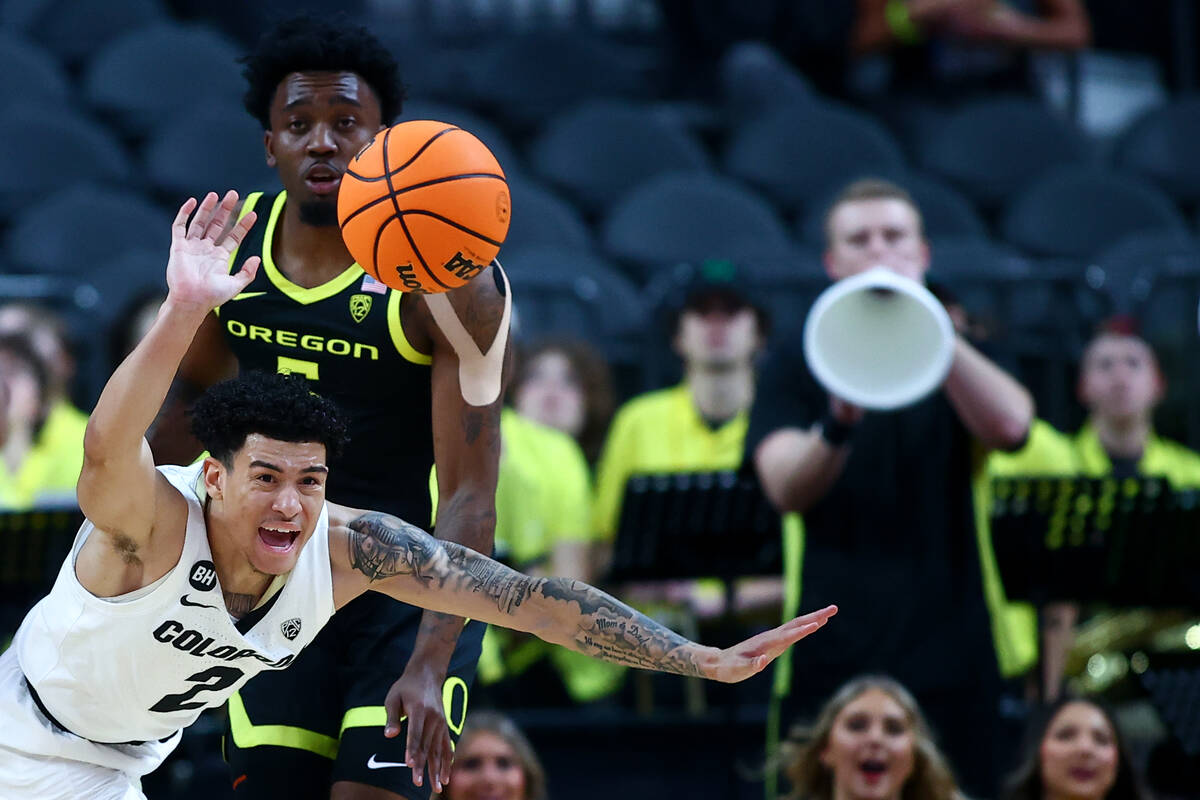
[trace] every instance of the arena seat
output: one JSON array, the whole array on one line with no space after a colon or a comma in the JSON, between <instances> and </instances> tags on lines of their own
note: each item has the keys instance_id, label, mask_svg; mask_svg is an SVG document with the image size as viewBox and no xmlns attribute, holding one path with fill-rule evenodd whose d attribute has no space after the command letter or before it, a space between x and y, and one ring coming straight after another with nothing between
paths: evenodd
<instances>
[{"instance_id":1,"label":"arena seat","mask_svg":"<svg viewBox=\"0 0 1200 800\"><path fill-rule=\"evenodd\" d=\"M70 94L68 78L60 63L47 51L29 42L15 38L10 32L0 31L0 72L5 78L0 87L0 107L16 102L30 103L37 101L57 110L70 105Z\"/></svg>"},{"instance_id":2,"label":"arena seat","mask_svg":"<svg viewBox=\"0 0 1200 800\"><path fill-rule=\"evenodd\" d=\"M969 199L952 187L930 176L904 170L896 172L880 174L876 176L892 181L910 192L921 213L926 238L933 240L944 238L987 239L988 233L987 226ZM798 232L802 240L811 244L823 246L825 242L824 226L826 214L836 195L843 187L839 186L827 194L823 201L810 204L809 210L798 219Z\"/></svg>"},{"instance_id":3,"label":"arena seat","mask_svg":"<svg viewBox=\"0 0 1200 800\"><path fill-rule=\"evenodd\" d=\"M900 148L889 132L870 117L847 109L814 106L778 108L748 122L734 132L724 154L723 170L730 175L745 181L769 197L788 211L804 210L834 188L862 175L899 170L905 163Z\"/></svg>"},{"instance_id":4,"label":"arena seat","mask_svg":"<svg viewBox=\"0 0 1200 800\"><path fill-rule=\"evenodd\" d=\"M9 106L0 117L0 136L9 141L21 142L21 156L9 160L0 177L0 215L7 216L65 186L88 181L129 185L134 179L129 159L118 141L102 126L83 116L61 109L52 115L46 114L44 107L34 106Z\"/></svg>"},{"instance_id":5,"label":"arena seat","mask_svg":"<svg viewBox=\"0 0 1200 800\"><path fill-rule=\"evenodd\" d=\"M1141 231L1185 232L1186 225L1176 206L1160 191L1138 179L1099 168L1077 167L1062 167L1041 178L1013 199L1004 212L1001 224L1001 235L1004 240L1035 256L1078 258L1092 257L1124 236Z\"/></svg>"},{"instance_id":6,"label":"arena seat","mask_svg":"<svg viewBox=\"0 0 1200 800\"><path fill-rule=\"evenodd\" d=\"M920 164L929 171L953 184L986 209L995 209L1047 170L1060 165L1087 162L1091 157L1091 148L1083 136L1036 101L1019 98L998 98L971 102L952 114L918 143Z\"/></svg>"},{"instance_id":7,"label":"arena seat","mask_svg":"<svg viewBox=\"0 0 1200 800\"><path fill-rule=\"evenodd\" d=\"M233 41L208 28L167 23L137 28L114 40L97 53L86 66L83 77L84 98L90 105L112 121L129 139L138 139L169 115L215 99L225 105L239 100L245 88L237 60L242 52Z\"/></svg>"},{"instance_id":8,"label":"arena seat","mask_svg":"<svg viewBox=\"0 0 1200 800\"><path fill-rule=\"evenodd\" d=\"M1188 95L1177 98L1165 106L1152 110L1138 120L1120 137L1115 149L1115 161L1122 168L1152 182L1178 202L1188 204L1200 202L1200 156L1195 145L1196 133L1200 128L1200 95Z\"/></svg>"},{"instance_id":9,"label":"arena seat","mask_svg":"<svg viewBox=\"0 0 1200 800\"><path fill-rule=\"evenodd\" d=\"M636 187L613 207L602 223L603 249L611 256L627 264L646 279L659 267L679 261L701 261L707 258L732 258L785 255L795 249L775 211L766 201L729 179L705 173L686 172L659 175Z\"/></svg>"},{"instance_id":10,"label":"arena seat","mask_svg":"<svg viewBox=\"0 0 1200 800\"><path fill-rule=\"evenodd\" d=\"M42 46L66 64L73 66L85 61L109 42L136 28L168 19L168 13L162 0L5 0L0 6L0 25L12 32Z\"/></svg>"},{"instance_id":11,"label":"arena seat","mask_svg":"<svg viewBox=\"0 0 1200 800\"><path fill-rule=\"evenodd\" d=\"M254 190L274 191L280 187L276 172L266 165L261 125L237 105L203 104L174 116L148 139L144 152L147 179L155 192L168 205L176 207L189 196L202 197L205 192L235 189L243 196Z\"/></svg>"},{"instance_id":12,"label":"arena seat","mask_svg":"<svg viewBox=\"0 0 1200 800\"><path fill-rule=\"evenodd\" d=\"M664 122L650 109L625 102L599 100L586 102L551 119L530 145L530 166L539 177L563 190L587 214L599 214L636 184L662 172L707 169L710 161L702 144L686 131Z\"/></svg>"},{"instance_id":13,"label":"arena seat","mask_svg":"<svg viewBox=\"0 0 1200 800\"><path fill-rule=\"evenodd\" d=\"M586 249L592 245L592 233L574 206L538 184L527 179L509 175L508 180L512 203L512 216L509 230L500 254L502 262L508 250L531 245L555 245Z\"/></svg>"},{"instance_id":14,"label":"arena seat","mask_svg":"<svg viewBox=\"0 0 1200 800\"><path fill-rule=\"evenodd\" d=\"M6 253L16 268L31 272L46 272L87 278L96 265L129 249L145 247L158 251L164 270L169 247L172 215L139 196L122 191L87 185L73 185L22 211L15 218L7 236Z\"/></svg>"}]
</instances>

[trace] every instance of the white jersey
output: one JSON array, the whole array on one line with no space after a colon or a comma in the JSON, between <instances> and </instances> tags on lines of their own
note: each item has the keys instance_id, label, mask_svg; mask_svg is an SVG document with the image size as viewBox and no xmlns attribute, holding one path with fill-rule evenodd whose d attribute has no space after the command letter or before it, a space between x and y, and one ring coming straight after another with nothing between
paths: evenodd
<instances>
[{"instance_id":1,"label":"white jersey","mask_svg":"<svg viewBox=\"0 0 1200 800\"><path fill-rule=\"evenodd\" d=\"M209 547L203 509L197 489L200 467L158 468L188 502L187 530L180 560L163 579L136 592L116 598L97 598L79 584L74 567L80 548L95 528L85 521L50 593L30 611L17 633L12 646L21 672L33 691L16 697L27 711L31 699L51 722L67 730L50 737L21 730L22 726L0 725L0 746L39 756L63 757L145 774L158 765L178 741L177 733L194 721L205 708L217 707L259 671L285 668L315 636L334 612L328 533L328 509L323 507L317 526L283 587L262 606L235 623L227 611ZM0 706L13 701L11 695L0 699ZM121 756L127 752L136 764Z\"/></svg>"}]
</instances>

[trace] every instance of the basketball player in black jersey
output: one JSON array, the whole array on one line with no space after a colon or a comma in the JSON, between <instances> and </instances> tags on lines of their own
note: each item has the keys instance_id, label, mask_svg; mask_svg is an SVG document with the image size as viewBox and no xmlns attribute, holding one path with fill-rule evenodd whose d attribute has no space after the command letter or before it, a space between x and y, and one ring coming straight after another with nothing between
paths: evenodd
<instances>
[{"instance_id":1,"label":"basketball player in black jersey","mask_svg":"<svg viewBox=\"0 0 1200 800\"><path fill-rule=\"evenodd\" d=\"M337 227L336 200L340 177L352 157L381 129L398 117L403 96L394 59L366 30L346 23L302 17L286 21L267 33L246 61L247 109L264 125L266 159L277 171L285 193L247 196L240 213L254 209L259 219L236 258L260 254L264 265L253 282L206 320L181 368L172 405L160 418L151 439L158 463L187 463L199 453L186 434L184 409L199 390L238 371L254 368L305 374L315 391L335 401L348 417L350 442L328 485L329 500L350 506L375 508L415 522L430 523L429 469L436 460L439 492L435 535L489 554L493 548L500 400L480 408L465 402L458 368L466 360L507 358L506 279L495 266L448 295L457 317L447 335L420 295L395 292L367 276L347 252ZM226 751L237 796L307 798L428 798L432 776L448 780L453 738L462 728L484 625L399 604L369 592L338 613L317 639L278 681L252 681L230 701Z\"/></svg>"}]
</instances>

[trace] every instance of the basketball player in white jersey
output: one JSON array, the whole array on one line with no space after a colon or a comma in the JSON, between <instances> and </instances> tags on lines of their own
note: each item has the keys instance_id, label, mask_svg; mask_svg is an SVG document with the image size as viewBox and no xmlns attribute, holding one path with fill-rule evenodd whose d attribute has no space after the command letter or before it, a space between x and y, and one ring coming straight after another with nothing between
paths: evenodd
<instances>
[{"instance_id":1,"label":"basketball player in white jersey","mask_svg":"<svg viewBox=\"0 0 1200 800\"><path fill-rule=\"evenodd\" d=\"M755 675L790 645L821 627L837 609L829 606L724 650L701 646L677 635L585 583L559 579L532 579L452 542L439 541L395 517L325 502L326 461L345 438L336 410L298 378L254 373L214 387L195 405L193 425L211 455L193 467L155 467L144 436L203 317L246 287L259 265L255 256L231 276L227 262L255 219L249 214L223 234L238 197L232 191L221 200L211 193L199 205L189 198L175 219L167 275L169 293L153 326L107 383L89 422L78 499L86 520L51 592L28 614L0 665L0 798L141 799L140 778L158 766L203 709L219 705L256 673L286 667L340 606L370 589L401 601L537 634L546 640L616 663L731 682ZM438 792L445 776L430 776Z\"/></svg>"}]
</instances>

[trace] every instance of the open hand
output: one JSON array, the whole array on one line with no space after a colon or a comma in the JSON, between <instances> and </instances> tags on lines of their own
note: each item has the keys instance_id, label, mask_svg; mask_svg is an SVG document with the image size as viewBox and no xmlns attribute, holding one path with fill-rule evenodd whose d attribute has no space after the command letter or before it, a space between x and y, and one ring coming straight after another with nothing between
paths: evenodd
<instances>
[{"instance_id":1,"label":"open hand","mask_svg":"<svg viewBox=\"0 0 1200 800\"><path fill-rule=\"evenodd\" d=\"M450 778L453 750L442 701L442 680L428 670L409 667L391 688L385 700L386 721L385 736L391 738L399 734L402 720L408 719L405 762L412 771L414 784L421 787L427 763L433 791L440 793Z\"/></svg>"},{"instance_id":2,"label":"open hand","mask_svg":"<svg viewBox=\"0 0 1200 800\"><path fill-rule=\"evenodd\" d=\"M821 628L837 611L837 607L832 605L796 618L776 628L759 634L732 647L718 651L716 662L705 669L705 677L727 683L739 682L760 672L793 644Z\"/></svg>"},{"instance_id":3,"label":"open hand","mask_svg":"<svg viewBox=\"0 0 1200 800\"><path fill-rule=\"evenodd\" d=\"M247 213L225 233L225 227L238 200L237 192L229 191L219 202L216 193L208 193L198 207L195 198L189 198L181 207L172 226L172 239L167 270L168 297L177 305L194 307L208 311L224 303L242 291L253 279L261 262L258 256L249 257L240 270L230 275L229 261L256 219L254 212Z\"/></svg>"}]
</instances>

